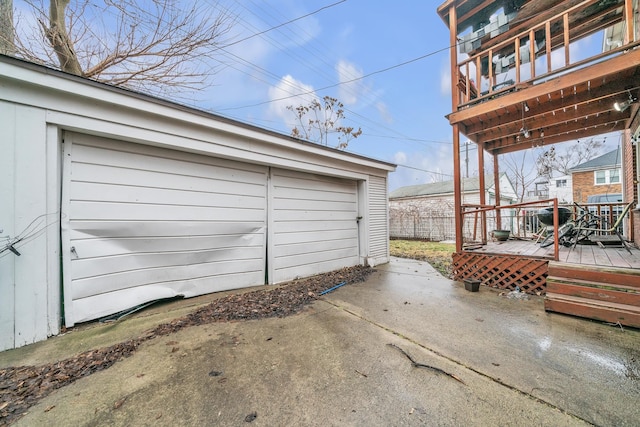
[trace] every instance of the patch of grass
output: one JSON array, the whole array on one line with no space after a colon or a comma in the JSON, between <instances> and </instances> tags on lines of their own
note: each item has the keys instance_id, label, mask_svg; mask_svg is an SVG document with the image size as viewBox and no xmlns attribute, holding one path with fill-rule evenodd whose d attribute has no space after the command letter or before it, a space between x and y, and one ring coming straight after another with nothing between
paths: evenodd
<instances>
[{"instance_id":1,"label":"patch of grass","mask_svg":"<svg viewBox=\"0 0 640 427\"><path fill-rule=\"evenodd\" d=\"M390 240L390 252L391 256L427 261L445 277L450 278L452 274L452 253L455 252L455 244L434 242L407 240Z\"/></svg>"}]
</instances>

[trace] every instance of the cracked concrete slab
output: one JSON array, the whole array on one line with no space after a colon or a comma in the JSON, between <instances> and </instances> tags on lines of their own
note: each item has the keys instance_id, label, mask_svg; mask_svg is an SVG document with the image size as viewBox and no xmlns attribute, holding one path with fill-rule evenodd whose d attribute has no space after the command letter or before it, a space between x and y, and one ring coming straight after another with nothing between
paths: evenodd
<instances>
[{"instance_id":1,"label":"cracked concrete slab","mask_svg":"<svg viewBox=\"0 0 640 427\"><path fill-rule=\"evenodd\" d=\"M426 263L394 258L390 264L379 266L366 282L342 287L328 294L298 315L290 317L197 326L144 343L132 357L56 391L36 405L16 425L154 426L175 425L445 425L638 425L640 395L640 331L608 326L586 320L544 313L541 297L523 301L506 299L494 290L483 288L477 293L466 292L462 284L445 279ZM183 314L185 307L142 313L117 325L102 325L51 339L43 344L0 355L0 366L6 366L7 359L46 360L47 348L55 348L57 357L65 353L62 349L83 347L71 341L97 343L138 334L142 329ZM414 367L408 358L389 344L397 346L421 364L436 367L459 378L462 382L432 370Z\"/></svg>"}]
</instances>

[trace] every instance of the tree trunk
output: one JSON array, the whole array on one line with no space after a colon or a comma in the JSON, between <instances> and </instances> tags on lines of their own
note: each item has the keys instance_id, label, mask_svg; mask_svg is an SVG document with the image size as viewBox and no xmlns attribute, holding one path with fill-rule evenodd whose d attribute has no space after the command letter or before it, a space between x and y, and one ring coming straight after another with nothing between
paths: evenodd
<instances>
[{"instance_id":1,"label":"tree trunk","mask_svg":"<svg viewBox=\"0 0 640 427\"><path fill-rule=\"evenodd\" d=\"M0 54L13 56L15 52L13 17L13 0L0 0Z\"/></svg>"},{"instance_id":2,"label":"tree trunk","mask_svg":"<svg viewBox=\"0 0 640 427\"><path fill-rule=\"evenodd\" d=\"M73 45L66 30L65 21L65 12L70 0L50 0L50 25L46 32L48 38L59 60L61 70L76 75L83 75L83 71L77 59Z\"/></svg>"}]
</instances>

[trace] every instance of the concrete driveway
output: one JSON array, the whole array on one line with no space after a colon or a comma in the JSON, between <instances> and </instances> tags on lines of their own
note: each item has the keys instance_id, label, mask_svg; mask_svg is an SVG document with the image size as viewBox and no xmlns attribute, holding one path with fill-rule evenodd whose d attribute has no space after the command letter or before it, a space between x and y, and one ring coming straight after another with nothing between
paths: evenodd
<instances>
[{"instance_id":1,"label":"concrete driveway","mask_svg":"<svg viewBox=\"0 0 640 427\"><path fill-rule=\"evenodd\" d=\"M345 286L326 295L302 313L288 318L213 324L194 327L144 343L132 357L50 394L14 425L159 426L194 425L310 426L493 425L587 425L636 426L640 424L640 331L544 312L542 298L509 299L495 290L482 287L478 293L467 292L461 284L443 278L427 263L394 258L390 264L379 266L366 282ZM88 326L38 344L0 354L0 365L39 364L60 359L90 348L101 347L140 335L144 330L181 315L217 297L208 296L151 309L114 324ZM429 365L453 375L449 376L421 365ZM415 367L407 356L419 364Z\"/></svg>"}]
</instances>

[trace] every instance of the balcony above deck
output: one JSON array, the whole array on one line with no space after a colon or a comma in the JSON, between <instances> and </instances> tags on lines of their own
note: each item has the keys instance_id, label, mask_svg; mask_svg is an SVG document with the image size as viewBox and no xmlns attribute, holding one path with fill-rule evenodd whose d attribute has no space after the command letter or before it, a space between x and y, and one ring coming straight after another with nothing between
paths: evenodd
<instances>
[{"instance_id":1,"label":"balcony above deck","mask_svg":"<svg viewBox=\"0 0 640 427\"><path fill-rule=\"evenodd\" d=\"M437 8L440 15L450 28L455 27L451 42L458 47L452 55L453 112L447 117L465 136L493 154L500 154L628 129L639 110L640 86L640 29L637 5L633 0L521 0L513 1L449 0ZM599 37L603 47L589 56L577 57L574 53L574 44L587 37ZM626 108L616 109L613 104L627 102Z\"/></svg>"}]
</instances>

